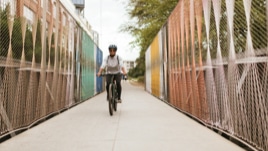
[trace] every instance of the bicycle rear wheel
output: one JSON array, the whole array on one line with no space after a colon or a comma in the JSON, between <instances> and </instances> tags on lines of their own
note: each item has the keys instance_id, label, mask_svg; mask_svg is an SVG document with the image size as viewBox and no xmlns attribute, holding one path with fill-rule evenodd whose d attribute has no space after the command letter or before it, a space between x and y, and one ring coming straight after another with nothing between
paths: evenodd
<instances>
[{"instance_id":1,"label":"bicycle rear wheel","mask_svg":"<svg viewBox=\"0 0 268 151\"><path fill-rule=\"evenodd\" d=\"M112 117L113 114L113 95L112 97L113 93L112 95L113 91L113 86L111 83L109 86L109 97L108 95L109 99L108 108L109 106L109 112Z\"/></svg>"}]
</instances>

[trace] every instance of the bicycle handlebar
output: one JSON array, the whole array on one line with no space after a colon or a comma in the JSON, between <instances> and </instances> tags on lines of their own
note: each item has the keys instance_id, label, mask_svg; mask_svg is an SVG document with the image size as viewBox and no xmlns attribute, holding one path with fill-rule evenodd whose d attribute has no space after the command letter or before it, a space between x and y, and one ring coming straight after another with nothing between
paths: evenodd
<instances>
[{"instance_id":1,"label":"bicycle handlebar","mask_svg":"<svg viewBox=\"0 0 268 151\"><path fill-rule=\"evenodd\" d=\"M102 73L99 77L100 77L108 75L118 75L116 74L112 74ZM126 80L127 79L127 75L121 74L123 73L119 73L119 75L124 75L123 79ZM98 76L98 74L96 75Z\"/></svg>"}]
</instances>

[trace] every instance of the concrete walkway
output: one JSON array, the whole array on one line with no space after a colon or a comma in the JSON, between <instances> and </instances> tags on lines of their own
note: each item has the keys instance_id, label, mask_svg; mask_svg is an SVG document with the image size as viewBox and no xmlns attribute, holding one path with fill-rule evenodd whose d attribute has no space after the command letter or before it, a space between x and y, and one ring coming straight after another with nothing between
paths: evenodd
<instances>
[{"instance_id":1,"label":"concrete walkway","mask_svg":"<svg viewBox=\"0 0 268 151\"><path fill-rule=\"evenodd\" d=\"M0 151L242 151L243 149L207 128L174 109L168 105L145 92L143 88L133 86L126 82L122 82L123 87L122 104L118 104L118 111L112 116L109 115L108 106L106 99L106 93L100 94L91 99L40 124L0 144Z\"/></svg>"}]
</instances>

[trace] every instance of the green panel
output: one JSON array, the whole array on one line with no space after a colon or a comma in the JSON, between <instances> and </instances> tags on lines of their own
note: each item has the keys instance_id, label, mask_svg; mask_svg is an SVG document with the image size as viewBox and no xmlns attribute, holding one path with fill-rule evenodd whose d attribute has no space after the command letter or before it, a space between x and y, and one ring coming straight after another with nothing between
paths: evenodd
<instances>
[{"instance_id":1,"label":"green panel","mask_svg":"<svg viewBox=\"0 0 268 151\"><path fill-rule=\"evenodd\" d=\"M94 64L95 60L94 53L94 43L93 41L86 32L83 32L82 43L82 49L81 62L81 66L82 70L81 73L81 99L84 100L85 100L93 96L94 94L94 87L95 89L94 83L95 73Z\"/></svg>"}]
</instances>

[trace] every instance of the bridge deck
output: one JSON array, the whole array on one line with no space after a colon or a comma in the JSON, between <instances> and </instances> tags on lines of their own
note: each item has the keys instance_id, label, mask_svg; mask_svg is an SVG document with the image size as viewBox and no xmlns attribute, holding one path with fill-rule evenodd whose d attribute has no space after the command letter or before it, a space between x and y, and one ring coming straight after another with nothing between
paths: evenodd
<instances>
[{"instance_id":1,"label":"bridge deck","mask_svg":"<svg viewBox=\"0 0 268 151\"><path fill-rule=\"evenodd\" d=\"M118 111L112 117L109 115L107 102L105 99L107 93L102 93L38 125L0 144L0 151L56 151L60 150L67 151L140 151L177 151L181 150L188 151L236 151L245 150L202 125L149 94L141 87L135 87L126 82L122 82L123 88L123 93L122 95L123 103L118 105Z\"/></svg>"}]
</instances>

